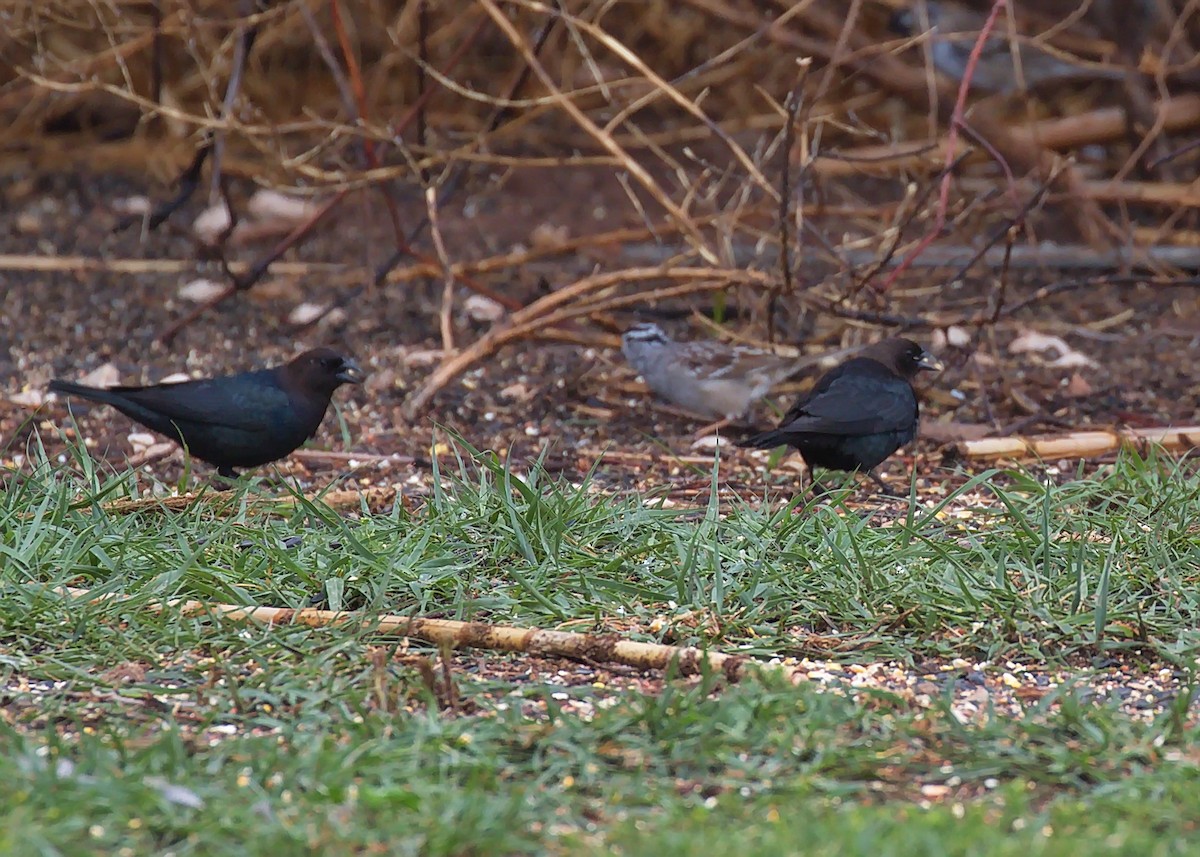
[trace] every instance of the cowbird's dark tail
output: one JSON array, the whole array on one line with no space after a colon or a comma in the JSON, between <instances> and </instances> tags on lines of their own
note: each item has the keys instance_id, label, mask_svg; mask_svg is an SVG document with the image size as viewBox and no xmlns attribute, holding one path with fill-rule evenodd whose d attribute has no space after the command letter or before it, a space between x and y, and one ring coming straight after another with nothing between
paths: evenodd
<instances>
[{"instance_id":1,"label":"cowbird's dark tail","mask_svg":"<svg viewBox=\"0 0 1200 857\"><path fill-rule=\"evenodd\" d=\"M140 397L148 391L153 394L157 388L119 387L106 389L83 385L72 382L55 379L50 382L48 389L53 392L77 397L111 406L142 425L176 439L184 445L189 445L181 438L180 431L173 418L153 401L147 402L141 401Z\"/></svg>"},{"instance_id":2,"label":"cowbird's dark tail","mask_svg":"<svg viewBox=\"0 0 1200 857\"><path fill-rule=\"evenodd\" d=\"M105 389L92 387L58 379L53 379L48 386L49 391L61 394L74 396L106 404L115 405L119 403L126 403L126 399Z\"/></svg>"},{"instance_id":3,"label":"cowbird's dark tail","mask_svg":"<svg viewBox=\"0 0 1200 857\"><path fill-rule=\"evenodd\" d=\"M749 448L768 449L783 445L787 443L779 430L768 430L770 431L761 432L736 441L736 445L743 448Z\"/></svg>"}]
</instances>

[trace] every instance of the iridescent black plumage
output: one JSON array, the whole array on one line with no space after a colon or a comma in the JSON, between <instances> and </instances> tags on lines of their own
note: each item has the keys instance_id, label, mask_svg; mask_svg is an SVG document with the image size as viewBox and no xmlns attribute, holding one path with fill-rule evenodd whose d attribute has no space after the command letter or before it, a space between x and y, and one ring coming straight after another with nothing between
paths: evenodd
<instances>
[{"instance_id":1,"label":"iridescent black plumage","mask_svg":"<svg viewBox=\"0 0 1200 857\"><path fill-rule=\"evenodd\" d=\"M798 449L808 466L847 471L861 470L870 472L902 446L915 439L919 417L919 406L910 381L921 369L942 369L940 362L914 342L897 338L876 343L822 376L812 390L789 410L776 428L745 439L738 445L756 448L769 448L786 444Z\"/></svg>"},{"instance_id":2,"label":"iridescent black plumage","mask_svg":"<svg viewBox=\"0 0 1200 857\"><path fill-rule=\"evenodd\" d=\"M96 388L56 379L49 384L49 390L113 406L134 421L181 444L194 457L214 465L222 476L235 476L233 468L251 468L283 458L315 434L327 410L333 392L344 383L362 383L363 371L352 361L325 347L305 352L285 365L227 376L169 384Z\"/></svg>"}]
</instances>

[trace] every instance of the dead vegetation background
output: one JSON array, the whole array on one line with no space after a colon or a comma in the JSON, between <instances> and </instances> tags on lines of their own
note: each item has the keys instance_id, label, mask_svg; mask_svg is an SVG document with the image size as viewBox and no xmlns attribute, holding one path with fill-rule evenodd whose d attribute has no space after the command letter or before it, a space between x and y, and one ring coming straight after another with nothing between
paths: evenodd
<instances>
[{"instance_id":1,"label":"dead vegetation background","mask_svg":"<svg viewBox=\"0 0 1200 857\"><path fill-rule=\"evenodd\" d=\"M853 342L878 326L930 331L954 329L976 343L998 321L1063 291L1116 288L1136 306L1138 291L1194 282L1200 259L1198 158L1200 5L1196 0L986 0L964 4L893 0L548 0L140 2L71 0L10 7L0 39L0 164L6 172L68 165L137 171L161 183L162 195L122 224L129 230L165 229L183 205L202 197L218 217L190 225L198 258L217 259L225 276L218 289L160 333L164 340L294 260L289 254L352 200L367 206L388 244L375 258L337 258L322 274L341 289L338 300L295 322L311 325L365 289L403 291L418 282L435 283L444 359L405 405L413 415L440 389L507 344L529 338L612 345L630 307L740 319L717 335L772 341ZM523 174L579 216L523 225L525 240L489 247L456 242L451 218L472 216L461 200L512 193L509 178ZM964 45L982 50L957 80L936 70L938 37L924 26L951 8L978 13ZM1027 52L1006 80L986 64L997 45L1011 68L1013 52L1042 49L1092 70L1079 79L1040 81ZM585 260L573 276L517 289L518 271L561 259ZM451 319L464 310L491 323L482 337L460 342ZM9 271L79 264L77 259L7 255ZM299 203L256 207L255 187L282 190ZM906 8L922 24L897 33L894 15ZM156 260L107 259L108 270L137 269ZM563 176L598 176L596 192ZM588 217L592 208L615 208L619 217Z\"/></svg>"}]
</instances>

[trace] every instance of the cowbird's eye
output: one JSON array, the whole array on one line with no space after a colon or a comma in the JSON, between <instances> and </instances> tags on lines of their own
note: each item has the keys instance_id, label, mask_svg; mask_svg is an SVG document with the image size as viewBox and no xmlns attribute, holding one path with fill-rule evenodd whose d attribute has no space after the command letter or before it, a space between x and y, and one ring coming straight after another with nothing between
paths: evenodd
<instances>
[{"instance_id":1,"label":"cowbird's eye","mask_svg":"<svg viewBox=\"0 0 1200 857\"><path fill-rule=\"evenodd\" d=\"M319 362L323 368L332 372L340 371L341 366L341 362L340 358L334 357L322 357Z\"/></svg>"}]
</instances>

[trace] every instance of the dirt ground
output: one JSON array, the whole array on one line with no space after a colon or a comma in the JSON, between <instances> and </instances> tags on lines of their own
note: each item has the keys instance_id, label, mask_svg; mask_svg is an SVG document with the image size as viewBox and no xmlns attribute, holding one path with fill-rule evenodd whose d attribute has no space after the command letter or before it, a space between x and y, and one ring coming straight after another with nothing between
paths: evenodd
<instances>
[{"instance_id":1,"label":"dirt ground","mask_svg":"<svg viewBox=\"0 0 1200 857\"><path fill-rule=\"evenodd\" d=\"M427 473L435 423L451 428L472 444L525 461L548 447L548 463L568 476L581 476L604 453L599 479L613 488L666 479L703 490L712 447L692 444L698 422L664 410L649 399L615 349L531 341L507 348L445 387L416 421L405 420L401 405L441 360L441 282L416 281L367 291L308 330L297 332L288 317L303 304L328 305L362 282L391 248L387 218L377 200L359 195L286 261L311 263L307 274L275 276L199 317L165 347L155 338L196 305L180 297L181 286L201 276L224 282L215 262L200 262L190 228L202 205L191 202L165 227L146 234L137 224L122 227L123 207L168 198L170 190L128 176L73 173L10 176L0 181L0 229L5 257L0 305L0 449L6 462L20 461L34 431L53 452L63 445L58 433L73 426L64 402L39 398L51 377L78 378L111 361L124 383L150 382L174 373L217 374L278 362L306 347L327 344L354 354L372 375L365 387L340 391L337 398L352 441L344 447L337 422L328 418L312 448L358 455L351 480L377 484ZM920 475L935 482L947 475L938 449L964 432L1057 431L1079 426L1196 424L1200 384L1194 371L1200 349L1200 289L1141 285L1068 293L1039 302L983 333L972 350L943 346L947 371L925 382ZM548 195L545 176L513 176L444 210L440 223L451 259L476 258L536 242L538 229L565 229L569 235L638 224L617 182L599 173L565 169ZM523 303L606 265L591 253L491 276L486 285ZM139 430L113 410L76 402L72 409L95 454L118 467L135 451L128 438ZM282 470L317 482L348 473L350 456L303 454L283 462ZM1055 354L1012 353L1011 343L1030 330L1061 337L1074 349L1074 366L1053 366ZM732 450L723 457L732 488L760 495L762 456ZM616 322L657 319L681 338L706 336L686 317L691 305L639 308ZM73 257L109 260L180 260L178 270L116 274L74 263ZM458 347L479 337L492 322L473 319L464 309L467 290L455 294L454 335ZM232 248L232 258L254 261L276 238L270 235ZM1012 302L1053 281L1043 275L1008 287ZM943 301L970 302L972 285L933 288ZM900 454L885 467L892 478L906 479L913 459ZM800 464L789 458L773 477L785 484L797 476ZM929 294L896 298L895 312L929 302ZM153 464L155 474L171 478L181 457ZM783 405L810 380L802 378L775 397ZM803 344L813 353L842 344L827 338ZM581 333L618 344L613 332L580 327ZM419 198L401 205L406 215L420 216ZM35 271L25 254L55 268ZM612 268L622 264L622 248L613 248ZM761 408L753 419L764 425L772 416ZM938 334L910 333L929 344Z\"/></svg>"},{"instance_id":2,"label":"dirt ground","mask_svg":"<svg viewBox=\"0 0 1200 857\"><path fill-rule=\"evenodd\" d=\"M447 446L431 447L437 424L452 429L472 444L526 463L544 452L549 467L579 479L603 456L594 478L605 489L660 488L683 502L706 501L713 449L691 437L700 423L662 409L650 400L615 348L529 342L505 349L445 387L418 420L404 419L403 404L442 359L438 317L443 285L425 280L369 291L314 326L297 333L289 317L303 304L329 305L368 277L394 244L376 200L357 199L285 261L311 263L308 274L274 277L201 316L166 347L156 337L195 306L178 295L183 285L203 275L222 282L215 264L200 262L189 230L201 206L190 202L167 227L148 233L121 225L122 209L141 196L161 201L170 191L128 176L61 173L0 178L3 289L0 293L0 467L27 468L35 435L56 455L78 425L93 453L120 470L141 451L129 439L141 430L111 409L73 402L74 422L64 402L42 396L51 377L77 378L111 362L123 383L151 382L176 372L218 374L279 362L307 347L326 344L353 354L372 375L364 388L340 390L336 398L350 441L345 446L337 420L329 418L307 450L280 463L280 471L316 488L336 479L343 487L400 485L419 496L428 484L431 454L450 455ZM1197 424L1200 387L1194 368L1200 355L1200 292L1193 287L1124 286L1048 298L983 332L972 349L941 347L947 371L923 382L923 438L884 467L889 478L904 483L915 466L919 489L939 492L981 465L946 459L945 443L967 432L1058 431L1080 426ZM619 185L599 174L572 170L546 189L546 176L515 178L444 211L442 226L451 258L477 258L530 244L539 228L565 228L570 235L639 224ZM964 664L839 666L813 663L815 681L830 670L859 670L850 679L920 692L933 676L958 676L957 703L969 707L991 694L1044 692L1047 682L1036 669L1014 682ZM523 303L597 269L623 264L620 247L606 260L586 254L492 276L486 285ZM762 497L765 481L785 495L795 488L803 470L796 456L765 472L765 454L730 449L722 455L723 491L751 500ZM1029 330L1063 338L1073 350L1075 366L1054 366L1054 354L1013 353L1009 345ZM469 655L470 672L519 683L537 671L523 658ZM704 337L683 306L637 308L619 326L644 318L659 320L680 337ZM181 260L178 271L116 274L73 260ZM969 303L971 286L957 284L897 297L894 311L921 310L935 292L943 299ZM459 347L482 335L492 322L473 319L463 309L467 291L455 293L454 338ZM170 484L181 472L181 455L176 451L145 466L145 486ZM1136 702L1144 671L1097 681ZM275 240L269 237L234 248L237 259L254 260ZM1010 287L1014 302L1051 281L1034 277ZM661 677L641 674L615 681L653 690ZM802 378L776 396L783 405L812 379ZM830 336L803 345L814 353L843 343ZM585 335L617 345L613 331L579 328ZM564 662L550 671L572 676L580 667ZM864 504L890 503L863 488ZM421 201L413 199L401 210L417 218ZM764 425L772 416L761 406L753 420ZM932 344L931 332L909 334Z\"/></svg>"}]
</instances>

